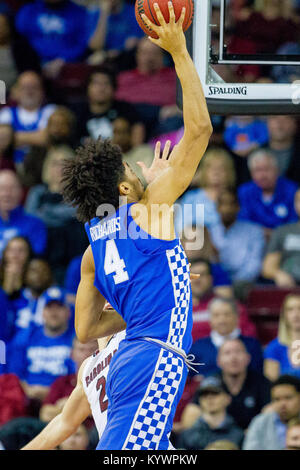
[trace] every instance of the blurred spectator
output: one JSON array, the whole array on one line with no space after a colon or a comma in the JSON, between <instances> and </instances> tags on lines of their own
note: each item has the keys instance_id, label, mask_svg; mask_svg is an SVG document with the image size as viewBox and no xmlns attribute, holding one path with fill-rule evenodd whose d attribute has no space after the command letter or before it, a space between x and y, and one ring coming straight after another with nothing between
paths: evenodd
<instances>
[{"instance_id":1,"label":"blurred spectator","mask_svg":"<svg viewBox=\"0 0 300 470\"><path fill-rule=\"evenodd\" d=\"M32 255L31 245L26 238L17 235L9 240L4 250L0 264L0 284L2 288L11 299L17 298L20 296L21 290L24 286L25 278L25 274Z\"/></svg>"},{"instance_id":2,"label":"blurred spectator","mask_svg":"<svg viewBox=\"0 0 300 470\"><path fill-rule=\"evenodd\" d=\"M225 439L235 443L240 449L244 436L243 431L237 426L232 417L228 415L227 411L231 398L225 390L220 379L213 377L208 377L202 381L199 390L199 400L201 411L201 415L192 427L182 432L179 438L179 447L188 450L202 450L210 443L216 441Z\"/></svg>"},{"instance_id":3,"label":"blurred spectator","mask_svg":"<svg viewBox=\"0 0 300 470\"><path fill-rule=\"evenodd\" d=\"M300 419L298 418L297 420L297 418L293 420L288 424L286 435L286 445L285 449L288 450L300 450Z\"/></svg>"},{"instance_id":4,"label":"blurred spectator","mask_svg":"<svg viewBox=\"0 0 300 470\"><path fill-rule=\"evenodd\" d=\"M8 16L0 11L0 73L1 79L5 82L6 88L9 91L15 82L19 73L21 73L26 70L39 70L39 61L37 56L24 38L20 38L12 29L9 18Z\"/></svg>"},{"instance_id":5,"label":"blurred spectator","mask_svg":"<svg viewBox=\"0 0 300 470\"><path fill-rule=\"evenodd\" d=\"M0 74L1 78L4 82L8 90L9 90L16 80L17 78L18 72L14 57L13 52L11 45L11 33L9 21L8 17L0 13Z\"/></svg>"},{"instance_id":6,"label":"blurred spectator","mask_svg":"<svg viewBox=\"0 0 300 470\"><path fill-rule=\"evenodd\" d=\"M267 150L262 149L254 152L248 157L248 163L252 179L252 181L241 185L238 190L241 210L239 216L240 219L256 223L267 229L266 234L270 234L270 230L289 222L293 222L297 220L297 216L294 207L294 197L297 190L297 185L293 182L284 177L280 177L277 162L274 156Z\"/></svg>"},{"instance_id":7,"label":"blurred spectator","mask_svg":"<svg viewBox=\"0 0 300 470\"><path fill-rule=\"evenodd\" d=\"M231 116L226 119L225 124L224 140L227 146L231 151L239 156L244 157L248 155L252 151L265 144L268 140L268 132L266 124L263 120L250 116L239 116L231 117Z\"/></svg>"},{"instance_id":8,"label":"blurred spectator","mask_svg":"<svg viewBox=\"0 0 300 470\"><path fill-rule=\"evenodd\" d=\"M272 68L271 75L277 83L283 83L281 84L292 83L295 81L300 79L300 65L277 65ZM288 42L290 43L283 44L276 52L276 54L281 55L300 55L300 44L298 43Z\"/></svg>"},{"instance_id":9,"label":"blurred spectator","mask_svg":"<svg viewBox=\"0 0 300 470\"><path fill-rule=\"evenodd\" d=\"M89 43L89 47L94 50L104 50L109 52L109 57L113 57L122 51L134 48L139 40L144 34L137 22L135 16L134 5L128 3L124 0L99 0L99 7L90 11L88 19L88 31L90 31Z\"/></svg>"},{"instance_id":10,"label":"blurred spectator","mask_svg":"<svg viewBox=\"0 0 300 470\"><path fill-rule=\"evenodd\" d=\"M235 185L235 172L232 158L229 153L221 148L211 148L206 153L203 158L199 167L198 176L198 188L187 191L178 202L181 207L181 211L179 211L175 218L175 226L178 233L187 225L204 225L210 229L220 220L217 210L216 203L220 193L227 188L233 188Z\"/></svg>"},{"instance_id":11,"label":"blurred spectator","mask_svg":"<svg viewBox=\"0 0 300 470\"><path fill-rule=\"evenodd\" d=\"M52 285L53 281L51 269L47 261L43 259L34 258L29 261L24 278L24 287L19 297L11 302L15 312L14 329L15 333L23 329L29 328L32 324L40 326L43 322L43 311L45 303L45 299L42 294Z\"/></svg>"},{"instance_id":12,"label":"blurred spectator","mask_svg":"<svg viewBox=\"0 0 300 470\"><path fill-rule=\"evenodd\" d=\"M215 296L219 296L232 298L233 292L223 285L218 285L215 281L216 278L220 280L220 276L218 272L216 277L214 270L214 266L204 259L198 258L193 261L191 267L192 272L201 276L197 279L192 280L191 284L192 288L193 314L193 325L192 334L194 342L200 338L208 336L211 332L210 315L209 304ZM238 320L239 326L243 335L256 337L256 328L249 318L246 309L242 304L237 302L238 315L239 319Z\"/></svg>"},{"instance_id":13,"label":"blurred spectator","mask_svg":"<svg viewBox=\"0 0 300 470\"><path fill-rule=\"evenodd\" d=\"M217 361L220 368L220 373L216 375L222 382L224 389L231 397L231 402L227 409L228 414L232 416L238 426L245 430L248 426L250 422L257 414L261 412L262 408L270 402L270 383L261 373L248 369L249 364L251 359L242 341L238 339L229 339L220 347ZM191 427L201 414L201 410L199 402L199 390L197 390L192 401L186 405L181 417L181 423L184 429Z\"/></svg>"},{"instance_id":14,"label":"blurred spectator","mask_svg":"<svg viewBox=\"0 0 300 470\"><path fill-rule=\"evenodd\" d=\"M268 53L275 54L279 46L287 42L296 40L298 36L297 25L293 20L292 15L292 11L286 16L286 6L290 1L287 2L282 0L263 0L261 3L261 7L260 11L252 11L249 16L247 15L245 19L239 18L235 25L235 35L238 37L250 39L255 42L258 53Z\"/></svg>"},{"instance_id":15,"label":"blurred spectator","mask_svg":"<svg viewBox=\"0 0 300 470\"><path fill-rule=\"evenodd\" d=\"M19 179L13 171L9 170L2 170L0 173L0 256L7 243L12 237L19 236L26 237L29 241L33 251L36 255L40 255L45 252L47 240L47 231L43 222L38 218L26 213L21 205L23 195L21 185Z\"/></svg>"},{"instance_id":16,"label":"blurred spectator","mask_svg":"<svg viewBox=\"0 0 300 470\"><path fill-rule=\"evenodd\" d=\"M141 168L136 162L143 162L147 167L151 166L153 159L153 151L152 147L148 144L144 144L133 146L132 139L132 125L130 121L124 117L118 117L113 123L113 133L112 142L120 146L122 151L123 156L123 160L128 163L138 177L142 182L145 187L147 184L142 172Z\"/></svg>"},{"instance_id":17,"label":"blurred spectator","mask_svg":"<svg viewBox=\"0 0 300 470\"><path fill-rule=\"evenodd\" d=\"M297 129L298 131L298 122L296 116L284 115L278 116L268 116L267 121L269 136L269 140L267 148L272 152L276 159L278 164L279 174L285 176L299 184L300 182L300 171L299 158L300 144Z\"/></svg>"},{"instance_id":18,"label":"blurred spectator","mask_svg":"<svg viewBox=\"0 0 300 470\"><path fill-rule=\"evenodd\" d=\"M213 243L212 242L210 234L207 227L193 225L191 226L186 226L180 235L180 239L188 259L191 262L200 257L208 261L213 264L214 262L218 261L218 252ZM229 285L229 278L228 283Z\"/></svg>"},{"instance_id":19,"label":"blurred spectator","mask_svg":"<svg viewBox=\"0 0 300 470\"><path fill-rule=\"evenodd\" d=\"M74 373L74 365L71 359L71 352L72 344L75 334L73 325L69 323L70 315L70 308L66 301L66 293L62 290L56 287L52 287L45 292L45 305L43 313L43 317L44 325L39 327L33 326L17 334L10 345L10 352L8 362L8 371L16 374L20 379L27 397L35 400L42 401L48 393L49 388L56 378L66 374Z\"/></svg>"},{"instance_id":20,"label":"blurred spectator","mask_svg":"<svg viewBox=\"0 0 300 470\"><path fill-rule=\"evenodd\" d=\"M219 195L217 203L218 211L220 215L221 222L212 228L211 235L213 242L218 250L221 264L228 272L233 283L238 283L239 281L254 282L258 278L261 271L265 244L264 233L261 227L253 223L237 219L238 214L240 209L237 194L232 190L226 190Z\"/></svg>"},{"instance_id":21,"label":"blurred spectator","mask_svg":"<svg viewBox=\"0 0 300 470\"><path fill-rule=\"evenodd\" d=\"M2 443L2 445L4 450L20 450L26 444L42 431L46 424L42 422L39 419L31 417L19 417L21 418L16 418L4 424L0 429L0 447Z\"/></svg>"},{"instance_id":22,"label":"blurred spectator","mask_svg":"<svg viewBox=\"0 0 300 470\"><path fill-rule=\"evenodd\" d=\"M88 47L88 34L86 30L87 13L85 8L83 8L69 0L41 0L27 4L21 8L16 17L15 23L17 31L27 39L32 47L38 55L45 73L52 77L57 75L65 62L75 62L81 60L86 52Z\"/></svg>"},{"instance_id":23,"label":"blurred spectator","mask_svg":"<svg viewBox=\"0 0 300 470\"><path fill-rule=\"evenodd\" d=\"M17 106L5 106L0 112L0 124L8 124L12 126L15 132L15 145L17 148L14 153L14 157L15 163L22 162L28 149L26 146L31 145L44 145L44 130L47 124L49 118L55 109L55 105L49 104L43 104L45 96L41 77L36 72L30 71L24 71L18 78L14 91L14 97L17 103Z\"/></svg>"},{"instance_id":24,"label":"blurred spectator","mask_svg":"<svg viewBox=\"0 0 300 470\"><path fill-rule=\"evenodd\" d=\"M47 153L51 150L60 149L68 149L70 152L74 148L76 143L74 135L75 131L75 115L67 108L63 106L58 106L49 118L44 135L44 141L43 145L38 145L31 146L24 159L23 165L18 165L18 173L23 183L27 188L42 183L42 171L44 162L47 157Z\"/></svg>"},{"instance_id":25,"label":"blurred spectator","mask_svg":"<svg viewBox=\"0 0 300 470\"><path fill-rule=\"evenodd\" d=\"M62 171L64 160L74 158L74 152L68 148L63 147L55 149L49 151L43 165L42 176L43 184L35 186L29 191L26 202L26 208L28 212L40 218L46 224L48 231L48 235L47 258L53 271L54 278L58 284L62 284L64 277L67 263L75 256L84 251L87 245L86 235L83 226L79 223L75 217L75 209L64 203L61 193Z\"/></svg>"},{"instance_id":26,"label":"blurred spectator","mask_svg":"<svg viewBox=\"0 0 300 470\"><path fill-rule=\"evenodd\" d=\"M224 297L233 295L233 292L230 278L227 272L220 263L218 251L217 250L212 242L210 234L206 226L203 227L199 226L186 226L180 236L182 244L189 261L195 263L200 260L200 261L204 260L209 263L213 278L214 292Z\"/></svg>"},{"instance_id":27,"label":"blurred spectator","mask_svg":"<svg viewBox=\"0 0 300 470\"><path fill-rule=\"evenodd\" d=\"M248 18L249 16L253 10L253 6L255 2L255 0L230 0L230 15L232 19L236 21L236 20Z\"/></svg>"},{"instance_id":28,"label":"blurred spectator","mask_svg":"<svg viewBox=\"0 0 300 470\"><path fill-rule=\"evenodd\" d=\"M118 77L118 86L116 94L116 98L134 104L141 118L148 128L150 135L154 136L181 127L183 123L182 116L182 112L177 108L176 101L176 73L174 67L164 65L164 51L158 46L154 44L145 36L138 43L136 55L136 69L121 72ZM160 86L164 82L164 87Z\"/></svg>"},{"instance_id":29,"label":"blurred spectator","mask_svg":"<svg viewBox=\"0 0 300 470\"><path fill-rule=\"evenodd\" d=\"M61 188L62 172L62 166L65 159L72 159L75 155L73 151L66 148L59 148L48 152L47 157L43 165L42 176L43 184L35 186L29 191L26 202L26 208L28 212L39 217L46 224L48 228L64 226L74 217L75 211L67 205L62 204Z\"/></svg>"},{"instance_id":30,"label":"blurred spectator","mask_svg":"<svg viewBox=\"0 0 300 470\"><path fill-rule=\"evenodd\" d=\"M240 339L246 347L247 351L251 357L250 368L255 370L261 373L263 362L262 349L258 341L252 337L242 335L238 323L238 312L236 304L233 300L224 298L214 298L209 304L208 308L210 313L210 320L211 332L209 336L201 338L194 342L189 352L195 356L195 363L200 363L201 365L197 367L199 375L205 377L219 372L219 368L217 364L217 357L219 349L227 339ZM190 370L190 375L194 376L196 373Z\"/></svg>"},{"instance_id":31,"label":"blurred spectator","mask_svg":"<svg viewBox=\"0 0 300 470\"><path fill-rule=\"evenodd\" d=\"M78 428L76 432L59 445L59 450L66 450L79 451L88 450L89 442L89 437L88 432L86 428L82 423Z\"/></svg>"},{"instance_id":32,"label":"blurred spectator","mask_svg":"<svg viewBox=\"0 0 300 470\"><path fill-rule=\"evenodd\" d=\"M98 348L97 341L90 341L84 344L80 343L76 337L73 342L71 357L75 364L75 372L72 374L62 376L56 379L52 384L40 410L40 420L50 422L55 416L61 412L69 396L75 387L77 382L77 374L80 367L84 360L94 353ZM91 420L87 420L86 424L91 425Z\"/></svg>"},{"instance_id":33,"label":"blurred spectator","mask_svg":"<svg viewBox=\"0 0 300 470\"><path fill-rule=\"evenodd\" d=\"M300 368L299 353L298 353L300 341L300 295L290 294L286 296L283 304L279 322L278 337L269 343L265 349L264 354L264 375L274 382L280 375L287 374L300 377Z\"/></svg>"},{"instance_id":34,"label":"blurred spectator","mask_svg":"<svg viewBox=\"0 0 300 470\"><path fill-rule=\"evenodd\" d=\"M248 426L250 422L270 401L270 383L262 374L248 368L251 358L245 347L244 343L240 339L227 340L219 349L217 362L221 370L221 376L225 390L231 395L231 402L227 410L229 414L233 417L238 426L245 430Z\"/></svg>"},{"instance_id":35,"label":"blurred spectator","mask_svg":"<svg viewBox=\"0 0 300 470\"><path fill-rule=\"evenodd\" d=\"M287 288L291 288L296 287L297 284L300 284L300 226L299 222L300 218L300 190L298 190L295 195L295 210L299 218L298 222L291 224L286 224L281 227L278 227L272 234L267 251L263 266L263 274L265 278L273 280L278 287Z\"/></svg>"},{"instance_id":36,"label":"blurred spectator","mask_svg":"<svg viewBox=\"0 0 300 470\"><path fill-rule=\"evenodd\" d=\"M132 70L121 72L118 77L118 86L115 98L121 100L135 104L147 104L157 106L170 106L176 104L176 73L173 67L168 67L164 66L164 53L163 49L149 41L148 37L143 37L138 44L136 54L136 68ZM160 86L163 82L164 87Z\"/></svg>"},{"instance_id":37,"label":"blurred spectator","mask_svg":"<svg viewBox=\"0 0 300 470\"><path fill-rule=\"evenodd\" d=\"M27 412L27 400L21 384L18 378L15 374L2 374L0 377L0 426L12 420L21 416L26 416Z\"/></svg>"},{"instance_id":38,"label":"blurred spectator","mask_svg":"<svg viewBox=\"0 0 300 470\"><path fill-rule=\"evenodd\" d=\"M96 139L101 135L102 138L112 138L113 134L113 122L119 117L125 117L132 125L132 139L131 141L133 146L142 144L144 140L144 135L145 131L133 106L129 104L115 99L116 83L115 75L106 68L99 68L90 75L87 88L87 101L80 105L74 106L74 111L77 117L78 128L77 131L78 138L83 142L86 137L90 137Z\"/></svg>"},{"instance_id":39,"label":"blurred spectator","mask_svg":"<svg viewBox=\"0 0 300 470\"><path fill-rule=\"evenodd\" d=\"M284 375L271 385L271 394L273 411L262 413L256 416L251 422L246 434L243 446L243 450L281 450L285 448L287 426L289 421L300 416L300 381L295 377Z\"/></svg>"},{"instance_id":40,"label":"blurred spectator","mask_svg":"<svg viewBox=\"0 0 300 470\"><path fill-rule=\"evenodd\" d=\"M11 126L7 124L0 124L0 171L5 169L9 169L15 171L15 167L13 159L14 139L14 132Z\"/></svg>"}]
</instances>

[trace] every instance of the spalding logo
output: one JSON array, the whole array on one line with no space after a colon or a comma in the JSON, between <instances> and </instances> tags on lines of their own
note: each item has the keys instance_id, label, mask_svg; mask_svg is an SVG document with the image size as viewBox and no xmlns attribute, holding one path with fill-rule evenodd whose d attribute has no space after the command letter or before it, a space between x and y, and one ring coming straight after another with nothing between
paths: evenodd
<instances>
[{"instance_id":1,"label":"spalding logo","mask_svg":"<svg viewBox=\"0 0 300 470\"><path fill-rule=\"evenodd\" d=\"M209 87L209 96L214 95L233 95L231 94L238 95L242 95L246 96L247 94L247 86L228 87L210 86Z\"/></svg>"}]
</instances>

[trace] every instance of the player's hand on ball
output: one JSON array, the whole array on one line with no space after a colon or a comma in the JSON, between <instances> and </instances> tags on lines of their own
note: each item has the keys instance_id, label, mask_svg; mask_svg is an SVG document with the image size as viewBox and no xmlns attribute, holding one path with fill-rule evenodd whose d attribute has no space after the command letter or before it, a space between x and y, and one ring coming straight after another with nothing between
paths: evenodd
<instances>
[{"instance_id":1,"label":"player's hand on ball","mask_svg":"<svg viewBox=\"0 0 300 470\"><path fill-rule=\"evenodd\" d=\"M150 21L148 17L144 14L141 15L144 22L149 27L159 36L158 40L151 37L148 38L154 43L167 51L171 54L175 54L183 51L186 47L186 42L185 37L183 31L183 24L185 17L186 10L185 6L182 10L181 15L176 23L174 8L172 2L168 2L169 13L170 17L169 19L169 23L166 23L165 19L157 3L154 4L155 12L160 25L158 26Z\"/></svg>"},{"instance_id":2,"label":"player's hand on ball","mask_svg":"<svg viewBox=\"0 0 300 470\"><path fill-rule=\"evenodd\" d=\"M157 178L165 169L169 167L170 163L168 160L171 145L171 141L168 140L165 145L163 152L161 157L161 142L157 142L155 148L154 158L151 167L147 168L143 162L137 162L141 169L144 177L148 185Z\"/></svg>"}]
</instances>

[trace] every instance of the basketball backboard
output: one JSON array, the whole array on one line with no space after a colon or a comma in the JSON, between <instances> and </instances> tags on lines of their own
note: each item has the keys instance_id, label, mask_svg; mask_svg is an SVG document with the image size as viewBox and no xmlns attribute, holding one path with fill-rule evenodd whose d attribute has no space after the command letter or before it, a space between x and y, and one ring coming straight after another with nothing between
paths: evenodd
<instances>
[{"instance_id":1,"label":"basketball backboard","mask_svg":"<svg viewBox=\"0 0 300 470\"><path fill-rule=\"evenodd\" d=\"M194 0L195 6L195 13L192 27L186 33L188 48L199 74L204 90L209 110L212 114L227 115L233 115L300 114L300 80L284 83L271 83L268 79L261 82L228 81L228 70L232 67L248 65L270 68L275 66L286 67L299 67L299 79L300 77L300 54L280 54L276 52L259 54L229 53L226 41L226 21L228 13L228 0ZM181 105L181 94L179 89L178 104Z\"/></svg>"}]
</instances>

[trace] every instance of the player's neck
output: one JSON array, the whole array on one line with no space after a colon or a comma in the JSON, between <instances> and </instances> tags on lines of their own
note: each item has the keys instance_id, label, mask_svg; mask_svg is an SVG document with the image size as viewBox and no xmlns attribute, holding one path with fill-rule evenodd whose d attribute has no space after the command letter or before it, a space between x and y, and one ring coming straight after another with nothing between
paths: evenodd
<instances>
[{"instance_id":1,"label":"player's neck","mask_svg":"<svg viewBox=\"0 0 300 470\"><path fill-rule=\"evenodd\" d=\"M136 203L139 201L137 197L128 195L130 196L120 196L119 200L120 202L119 207L120 207L127 204Z\"/></svg>"}]
</instances>

